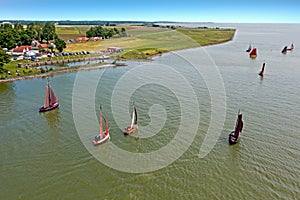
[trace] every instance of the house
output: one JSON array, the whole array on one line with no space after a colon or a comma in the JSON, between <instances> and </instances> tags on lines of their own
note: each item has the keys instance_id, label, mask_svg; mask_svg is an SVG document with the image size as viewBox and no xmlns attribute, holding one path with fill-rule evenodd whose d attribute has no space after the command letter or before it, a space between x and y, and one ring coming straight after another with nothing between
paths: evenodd
<instances>
[{"instance_id":1,"label":"house","mask_svg":"<svg viewBox=\"0 0 300 200\"><path fill-rule=\"evenodd\" d=\"M24 53L29 51L33 49L32 48L31 46L19 46L21 47L17 47L12 50L12 55L23 55Z\"/></svg>"},{"instance_id":2,"label":"house","mask_svg":"<svg viewBox=\"0 0 300 200\"><path fill-rule=\"evenodd\" d=\"M38 46L39 50L47 50L48 48L48 44L39 44Z\"/></svg>"},{"instance_id":3,"label":"house","mask_svg":"<svg viewBox=\"0 0 300 200\"><path fill-rule=\"evenodd\" d=\"M85 37L80 37L76 38L76 41L79 42L85 42L89 40L89 38Z\"/></svg>"},{"instance_id":4,"label":"house","mask_svg":"<svg viewBox=\"0 0 300 200\"><path fill-rule=\"evenodd\" d=\"M121 52L124 50L122 48L116 47L108 47L106 50L106 51L112 53Z\"/></svg>"},{"instance_id":5,"label":"house","mask_svg":"<svg viewBox=\"0 0 300 200\"><path fill-rule=\"evenodd\" d=\"M89 41L95 41L102 40L102 37L101 37L95 36L97 37L93 37L89 38Z\"/></svg>"}]
</instances>

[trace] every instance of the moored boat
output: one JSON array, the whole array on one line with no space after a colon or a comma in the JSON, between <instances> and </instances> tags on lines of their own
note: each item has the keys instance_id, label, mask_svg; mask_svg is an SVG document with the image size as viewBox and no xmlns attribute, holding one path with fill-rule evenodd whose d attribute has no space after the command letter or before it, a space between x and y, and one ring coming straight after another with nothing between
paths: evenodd
<instances>
[{"instance_id":1,"label":"moored boat","mask_svg":"<svg viewBox=\"0 0 300 200\"><path fill-rule=\"evenodd\" d=\"M50 85L49 80L48 78L46 88L46 92L44 101L44 105L43 106L39 108L39 112L44 112L49 111L58 107L59 105L58 99L51 86Z\"/></svg>"},{"instance_id":2,"label":"moored boat","mask_svg":"<svg viewBox=\"0 0 300 200\"><path fill-rule=\"evenodd\" d=\"M102 107L100 104L100 113L99 122L100 128L100 132L99 134L95 136L94 141L93 140L94 145L98 145L103 143L109 140L110 138L109 130L109 126L107 121L105 117L103 116L102 111ZM103 130L103 123L102 121L104 120L106 128L105 126L105 133Z\"/></svg>"},{"instance_id":3,"label":"moored boat","mask_svg":"<svg viewBox=\"0 0 300 200\"><path fill-rule=\"evenodd\" d=\"M241 115L240 111L239 109L238 116L236 124L235 130L230 133L229 136L229 144L236 144L239 140L240 134L242 131L243 127L242 114Z\"/></svg>"},{"instance_id":4,"label":"moored boat","mask_svg":"<svg viewBox=\"0 0 300 200\"><path fill-rule=\"evenodd\" d=\"M132 118L131 125L127 126L123 131L125 135L128 135L134 133L137 129L138 128L137 121L138 120L137 111L133 102L132 109Z\"/></svg>"},{"instance_id":5,"label":"moored boat","mask_svg":"<svg viewBox=\"0 0 300 200\"><path fill-rule=\"evenodd\" d=\"M253 48L249 55L250 55L250 58L256 58L257 56L257 49L255 48Z\"/></svg>"}]
</instances>

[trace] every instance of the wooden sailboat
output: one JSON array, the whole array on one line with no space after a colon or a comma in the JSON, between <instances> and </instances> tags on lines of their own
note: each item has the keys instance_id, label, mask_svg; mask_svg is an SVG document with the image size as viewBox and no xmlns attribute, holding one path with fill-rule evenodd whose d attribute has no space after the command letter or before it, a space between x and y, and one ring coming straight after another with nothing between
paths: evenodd
<instances>
[{"instance_id":1,"label":"wooden sailboat","mask_svg":"<svg viewBox=\"0 0 300 200\"><path fill-rule=\"evenodd\" d=\"M107 121L105 117L103 116L102 111L102 107L100 104L100 116L99 120L100 128L100 132L99 134L95 136L94 141L93 140L94 145L98 145L103 143L109 140L110 138L109 130L109 126ZM103 130L103 124L102 120L104 120L106 126L105 129L105 133Z\"/></svg>"},{"instance_id":2,"label":"wooden sailboat","mask_svg":"<svg viewBox=\"0 0 300 200\"><path fill-rule=\"evenodd\" d=\"M294 49L294 45L292 44L291 43L291 47L286 50L291 51Z\"/></svg>"},{"instance_id":3,"label":"wooden sailboat","mask_svg":"<svg viewBox=\"0 0 300 200\"><path fill-rule=\"evenodd\" d=\"M288 47L286 45L281 52L281 53L286 54L288 49Z\"/></svg>"},{"instance_id":4,"label":"wooden sailboat","mask_svg":"<svg viewBox=\"0 0 300 200\"><path fill-rule=\"evenodd\" d=\"M257 49L255 48L253 48L249 55L250 55L250 58L256 58L257 56Z\"/></svg>"},{"instance_id":5,"label":"wooden sailboat","mask_svg":"<svg viewBox=\"0 0 300 200\"><path fill-rule=\"evenodd\" d=\"M39 112L44 112L49 111L58 107L59 106L58 99L49 83L49 79L48 79L46 87L46 93L45 97L44 104L43 106L39 108Z\"/></svg>"},{"instance_id":6,"label":"wooden sailboat","mask_svg":"<svg viewBox=\"0 0 300 200\"><path fill-rule=\"evenodd\" d=\"M132 106L132 118L131 125L127 126L124 130L125 131L123 131L125 135L128 135L135 132L136 131L138 127L137 122L138 118L136 109L134 103Z\"/></svg>"},{"instance_id":7,"label":"wooden sailboat","mask_svg":"<svg viewBox=\"0 0 300 200\"><path fill-rule=\"evenodd\" d=\"M246 51L246 52L250 52L252 48L251 45L252 44L250 44L247 50Z\"/></svg>"},{"instance_id":8,"label":"wooden sailboat","mask_svg":"<svg viewBox=\"0 0 300 200\"><path fill-rule=\"evenodd\" d=\"M240 134L242 131L243 127L242 114L241 115L240 111L239 109L238 116L236 124L235 130L230 133L229 136L229 144L236 144L239 140Z\"/></svg>"},{"instance_id":9,"label":"wooden sailboat","mask_svg":"<svg viewBox=\"0 0 300 200\"><path fill-rule=\"evenodd\" d=\"M259 74L262 78L264 75L265 66L265 62L264 62L261 70Z\"/></svg>"}]
</instances>

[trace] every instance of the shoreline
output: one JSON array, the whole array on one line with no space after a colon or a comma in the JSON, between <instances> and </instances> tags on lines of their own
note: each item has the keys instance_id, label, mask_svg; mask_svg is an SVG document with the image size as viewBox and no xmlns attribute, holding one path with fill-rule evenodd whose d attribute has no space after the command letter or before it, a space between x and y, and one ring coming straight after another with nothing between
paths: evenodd
<instances>
[{"instance_id":1,"label":"shoreline","mask_svg":"<svg viewBox=\"0 0 300 200\"><path fill-rule=\"evenodd\" d=\"M92 70L111 67L115 67L128 66L126 65L120 65L116 64L107 64L96 66L88 66L88 65L77 67L79 68L74 67L67 69L55 71L53 71L41 74L31 75L19 77L4 79L0 79L0 84L3 83L11 82L36 78L41 78L60 74L71 73L81 71ZM150 62L154 61L155 58L162 56L169 53L173 51L180 51L197 48L202 48L210 46L221 45L233 41L233 39L232 38L231 40L224 42L208 45L192 47L190 47L163 52L155 55L152 55L145 59L131 58L122 60L122 59L119 61L126 61L145 62Z\"/></svg>"},{"instance_id":2,"label":"shoreline","mask_svg":"<svg viewBox=\"0 0 300 200\"><path fill-rule=\"evenodd\" d=\"M60 74L71 73L80 71L84 71L98 69L112 67L119 67L119 66L112 64L103 64L105 65L93 66L84 66L77 68L73 67L73 68L56 71L53 71L41 74L31 75L19 77L6 79L2 79L1 78L0 83L14 82L15 81L31 79L38 78L43 78L49 76L57 75Z\"/></svg>"}]
</instances>

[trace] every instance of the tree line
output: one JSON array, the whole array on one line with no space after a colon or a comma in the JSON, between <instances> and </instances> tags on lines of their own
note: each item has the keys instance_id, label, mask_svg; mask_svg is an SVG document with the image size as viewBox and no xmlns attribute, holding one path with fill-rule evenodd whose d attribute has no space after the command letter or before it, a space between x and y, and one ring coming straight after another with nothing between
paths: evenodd
<instances>
[{"instance_id":1,"label":"tree line","mask_svg":"<svg viewBox=\"0 0 300 200\"><path fill-rule=\"evenodd\" d=\"M124 29L123 27L120 31L116 28L104 28L101 26L97 26L95 27L91 27L86 33L86 37L95 37L100 36L105 39L108 39L112 37L126 37L127 35L125 27Z\"/></svg>"},{"instance_id":2,"label":"tree line","mask_svg":"<svg viewBox=\"0 0 300 200\"><path fill-rule=\"evenodd\" d=\"M1 24L0 27L0 47L10 49L16 48L14 47L18 46L27 45L31 45L31 41L35 40L41 43L45 42L54 41L55 44L57 49L61 52L65 47L66 49L66 44L63 40L58 37L56 33L54 24L50 22L46 22L45 24L39 23L41 22L37 22L35 23L31 23L26 26L26 28L24 28L24 26L20 24Z\"/></svg>"}]
</instances>

